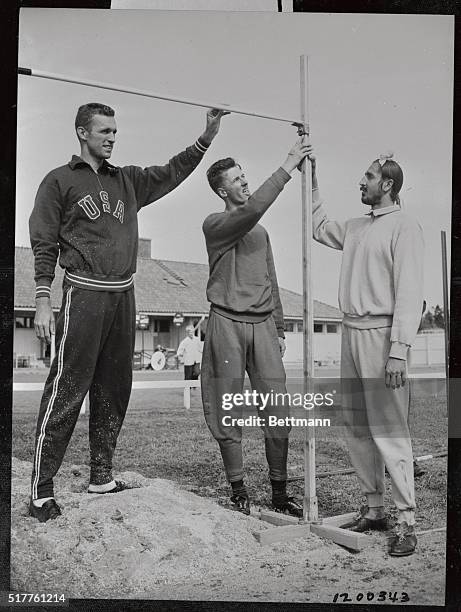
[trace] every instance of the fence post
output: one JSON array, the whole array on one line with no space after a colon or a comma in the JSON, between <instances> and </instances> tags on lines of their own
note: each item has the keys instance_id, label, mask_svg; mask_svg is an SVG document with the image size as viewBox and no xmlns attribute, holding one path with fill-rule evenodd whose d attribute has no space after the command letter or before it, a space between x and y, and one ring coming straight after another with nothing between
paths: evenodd
<instances>
[{"instance_id":1,"label":"fence post","mask_svg":"<svg viewBox=\"0 0 461 612\"><path fill-rule=\"evenodd\" d=\"M184 408L186 409L190 409L191 392L191 388L189 385L185 385L184 388L184 392L183 396L184 402Z\"/></svg>"}]
</instances>

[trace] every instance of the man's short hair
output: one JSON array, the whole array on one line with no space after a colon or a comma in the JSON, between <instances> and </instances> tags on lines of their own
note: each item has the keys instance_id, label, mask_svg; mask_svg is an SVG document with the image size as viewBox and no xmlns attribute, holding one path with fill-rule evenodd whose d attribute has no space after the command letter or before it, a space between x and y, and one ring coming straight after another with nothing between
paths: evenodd
<instances>
[{"instance_id":1,"label":"man's short hair","mask_svg":"<svg viewBox=\"0 0 461 612\"><path fill-rule=\"evenodd\" d=\"M375 160L374 164L376 164L380 167L382 179L385 180L392 179L393 183L391 189L390 196L393 202L399 202L398 194L402 187L404 178L402 169L398 163L391 159L388 159L381 165L379 160Z\"/></svg>"},{"instance_id":2,"label":"man's short hair","mask_svg":"<svg viewBox=\"0 0 461 612\"><path fill-rule=\"evenodd\" d=\"M106 105L99 103L88 103L79 107L76 117L75 122L75 129L77 130L78 127L83 127L87 130L93 118L96 115L103 115L112 117L115 115L115 111L110 107Z\"/></svg>"},{"instance_id":3,"label":"man's short hair","mask_svg":"<svg viewBox=\"0 0 461 612\"><path fill-rule=\"evenodd\" d=\"M215 193L219 195L217 189L222 186L222 175L228 170L237 166L240 167L240 166L233 158L229 157L217 161L210 166L207 172L207 177L209 184L211 188Z\"/></svg>"}]
</instances>

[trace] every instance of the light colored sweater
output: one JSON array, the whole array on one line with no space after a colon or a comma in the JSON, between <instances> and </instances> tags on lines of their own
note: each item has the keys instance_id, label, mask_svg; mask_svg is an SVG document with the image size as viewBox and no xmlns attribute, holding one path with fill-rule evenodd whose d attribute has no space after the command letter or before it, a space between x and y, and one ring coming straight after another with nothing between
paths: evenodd
<instances>
[{"instance_id":1,"label":"light colored sweater","mask_svg":"<svg viewBox=\"0 0 461 612\"><path fill-rule=\"evenodd\" d=\"M423 300L424 240L421 226L415 219L402 212L399 206L391 206L373 211L367 215L342 222L329 220L318 196L314 191L313 214L313 236L316 241L333 248L343 251L339 288L339 307L345 316L343 324L360 328L371 328L391 326L391 344L390 357L405 359L409 347L414 341L421 319Z\"/></svg>"},{"instance_id":2,"label":"light colored sweater","mask_svg":"<svg viewBox=\"0 0 461 612\"><path fill-rule=\"evenodd\" d=\"M203 348L202 343L198 337L194 336L191 338L187 336L187 337L183 339L179 345L176 355L184 360L184 365L188 366L193 365L201 362Z\"/></svg>"}]
</instances>

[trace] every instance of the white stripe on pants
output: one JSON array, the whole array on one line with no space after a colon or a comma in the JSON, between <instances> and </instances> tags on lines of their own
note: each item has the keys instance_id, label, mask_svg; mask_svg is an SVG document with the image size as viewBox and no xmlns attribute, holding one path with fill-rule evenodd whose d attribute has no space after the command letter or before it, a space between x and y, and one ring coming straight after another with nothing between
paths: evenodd
<instances>
[{"instance_id":1,"label":"white stripe on pants","mask_svg":"<svg viewBox=\"0 0 461 612\"><path fill-rule=\"evenodd\" d=\"M54 405L58 391L59 384L62 375L64 362L63 357L69 324L69 314L73 288L70 286L65 298L64 319L63 332L59 347L57 358L57 373L53 383L53 390L49 401L47 405L46 412L40 428L40 433L37 440L34 459L35 465L35 469L32 481L32 499L37 499L38 493L37 489L40 473L42 449L46 431L46 427Z\"/></svg>"}]
</instances>

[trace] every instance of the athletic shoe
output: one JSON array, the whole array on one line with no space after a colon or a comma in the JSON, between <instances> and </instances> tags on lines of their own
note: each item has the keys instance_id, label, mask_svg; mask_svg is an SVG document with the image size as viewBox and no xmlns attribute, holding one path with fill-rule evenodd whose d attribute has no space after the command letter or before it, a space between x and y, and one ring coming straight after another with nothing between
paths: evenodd
<instances>
[{"instance_id":1,"label":"athletic shoe","mask_svg":"<svg viewBox=\"0 0 461 612\"><path fill-rule=\"evenodd\" d=\"M62 514L60 508L54 499L50 499L44 503L41 507L39 507L33 504L32 500L30 501L29 510L29 515L39 520L39 522L47 522L48 520L55 519Z\"/></svg>"},{"instance_id":2,"label":"athletic shoe","mask_svg":"<svg viewBox=\"0 0 461 612\"><path fill-rule=\"evenodd\" d=\"M115 483L116 483L114 487L110 490L106 491L93 491L88 489L87 493L94 494L98 494L100 495L110 493L117 493L128 489L135 488L130 486L126 483L125 482L116 480Z\"/></svg>"},{"instance_id":3,"label":"athletic shoe","mask_svg":"<svg viewBox=\"0 0 461 612\"><path fill-rule=\"evenodd\" d=\"M386 517L378 519L371 519L364 516L368 511L368 506L362 506L357 517L351 521L339 526L340 528L349 530L354 532L361 533L370 530L384 531L388 529L388 521Z\"/></svg>"},{"instance_id":4,"label":"athletic shoe","mask_svg":"<svg viewBox=\"0 0 461 612\"><path fill-rule=\"evenodd\" d=\"M293 516L299 518L303 518L303 508L293 497L289 497L285 495L279 498L272 498L272 505L275 510L279 512Z\"/></svg>"},{"instance_id":5,"label":"athletic shoe","mask_svg":"<svg viewBox=\"0 0 461 612\"><path fill-rule=\"evenodd\" d=\"M247 493L242 493L238 494L233 494L230 499L234 505L236 510L243 513L243 514L250 515L250 501Z\"/></svg>"},{"instance_id":6,"label":"athletic shoe","mask_svg":"<svg viewBox=\"0 0 461 612\"><path fill-rule=\"evenodd\" d=\"M416 548L417 540L414 530L414 526L410 526L405 522L403 522L397 526L396 534L392 539L390 543L389 555L398 557L407 556L413 554Z\"/></svg>"}]
</instances>

